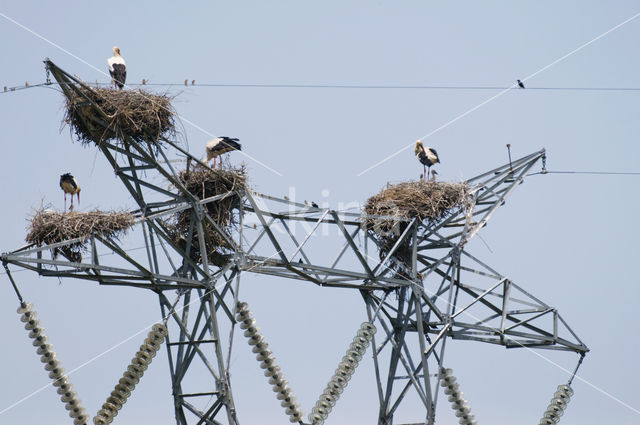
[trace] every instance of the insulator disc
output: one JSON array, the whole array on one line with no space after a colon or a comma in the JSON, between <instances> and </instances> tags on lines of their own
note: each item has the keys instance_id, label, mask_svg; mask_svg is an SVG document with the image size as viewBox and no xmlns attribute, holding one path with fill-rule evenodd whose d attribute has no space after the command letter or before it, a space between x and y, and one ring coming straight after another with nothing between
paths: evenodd
<instances>
[{"instance_id":1,"label":"insulator disc","mask_svg":"<svg viewBox=\"0 0 640 425\"><path fill-rule=\"evenodd\" d=\"M34 328L28 333L29 338L34 339L38 337L43 335L45 331L45 328Z\"/></svg>"},{"instance_id":2,"label":"insulator disc","mask_svg":"<svg viewBox=\"0 0 640 425\"><path fill-rule=\"evenodd\" d=\"M131 361L131 365L137 367L141 368L143 370L147 370L148 366L148 363L147 363L142 359L138 357L134 357Z\"/></svg>"},{"instance_id":3,"label":"insulator disc","mask_svg":"<svg viewBox=\"0 0 640 425\"><path fill-rule=\"evenodd\" d=\"M362 345L366 348L368 346L369 342L370 341L366 338L361 336L357 336L355 337L354 338L352 344L358 344Z\"/></svg>"},{"instance_id":4,"label":"insulator disc","mask_svg":"<svg viewBox=\"0 0 640 425\"><path fill-rule=\"evenodd\" d=\"M450 385L446 387L445 386L444 392L445 394L450 395L459 391L459 385L456 383L454 383Z\"/></svg>"},{"instance_id":5,"label":"insulator disc","mask_svg":"<svg viewBox=\"0 0 640 425\"><path fill-rule=\"evenodd\" d=\"M32 319L25 322L24 328L27 330L32 330L40 327L40 321L36 318L32 318Z\"/></svg>"},{"instance_id":6,"label":"insulator disc","mask_svg":"<svg viewBox=\"0 0 640 425\"><path fill-rule=\"evenodd\" d=\"M86 417L87 417L88 420L88 416L84 408L80 406L78 406L78 407L69 411L69 416L76 419Z\"/></svg>"},{"instance_id":7,"label":"insulator disc","mask_svg":"<svg viewBox=\"0 0 640 425\"><path fill-rule=\"evenodd\" d=\"M459 420L459 424L464 425L469 425L474 421L474 417L472 415L468 417L464 417Z\"/></svg>"},{"instance_id":8,"label":"insulator disc","mask_svg":"<svg viewBox=\"0 0 640 425\"><path fill-rule=\"evenodd\" d=\"M71 411L76 411L80 408L81 408L80 404L80 400L74 398L66 402L65 407L66 410Z\"/></svg>"},{"instance_id":9,"label":"insulator disc","mask_svg":"<svg viewBox=\"0 0 640 425\"><path fill-rule=\"evenodd\" d=\"M373 337L373 333L367 330L361 329L357 332L357 336L365 338L367 341L371 341Z\"/></svg>"},{"instance_id":10,"label":"insulator disc","mask_svg":"<svg viewBox=\"0 0 640 425\"><path fill-rule=\"evenodd\" d=\"M127 369L130 373L134 374L139 377L139 378L143 376L145 369L139 365L137 364L131 364L129 365L128 365Z\"/></svg>"},{"instance_id":11,"label":"insulator disc","mask_svg":"<svg viewBox=\"0 0 640 425\"><path fill-rule=\"evenodd\" d=\"M115 389L110 393L111 397L112 397L119 400L121 405L124 405L130 395L130 391L123 386L118 387L118 384Z\"/></svg>"},{"instance_id":12,"label":"insulator disc","mask_svg":"<svg viewBox=\"0 0 640 425\"><path fill-rule=\"evenodd\" d=\"M140 381L141 376L134 373L128 370L123 373L123 377L124 377L132 381L136 384Z\"/></svg>"},{"instance_id":13,"label":"insulator disc","mask_svg":"<svg viewBox=\"0 0 640 425\"><path fill-rule=\"evenodd\" d=\"M37 349L37 354L41 355L45 355L46 353L53 352L53 346L50 344L41 344Z\"/></svg>"},{"instance_id":14,"label":"insulator disc","mask_svg":"<svg viewBox=\"0 0 640 425\"><path fill-rule=\"evenodd\" d=\"M356 351L360 357L365 353L367 349L367 345L359 343L352 343L349 348L349 351Z\"/></svg>"},{"instance_id":15,"label":"insulator disc","mask_svg":"<svg viewBox=\"0 0 640 425\"><path fill-rule=\"evenodd\" d=\"M163 324L159 323L152 325L152 331L161 334L165 337L168 335L168 331L167 327Z\"/></svg>"},{"instance_id":16,"label":"insulator disc","mask_svg":"<svg viewBox=\"0 0 640 425\"><path fill-rule=\"evenodd\" d=\"M142 345L141 344L139 352L143 352L147 354L152 358L155 357L157 351L157 347L153 345L146 343Z\"/></svg>"},{"instance_id":17,"label":"insulator disc","mask_svg":"<svg viewBox=\"0 0 640 425\"><path fill-rule=\"evenodd\" d=\"M344 377L336 375L334 375L333 379L332 377L332 382L334 382L338 384L343 388L347 385L348 381L349 380L344 378Z\"/></svg>"},{"instance_id":18,"label":"insulator disc","mask_svg":"<svg viewBox=\"0 0 640 425\"><path fill-rule=\"evenodd\" d=\"M339 363L338 368L339 369L345 371L350 375L354 373L355 368L352 364L344 361L343 361Z\"/></svg>"},{"instance_id":19,"label":"insulator disc","mask_svg":"<svg viewBox=\"0 0 640 425\"><path fill-rule=\"evenodd\" d=\"M108 411L105 411L101 409L94 418L94 424L109 424L113 422L113 418Z\"/></svg>"},{"instance_id":20,"label":"insulator disc","mask_svg":"<svg viewBox=\"0 0 640 425\"><path fill-rule=\"evenodd\" d=\"M563 413L564 409L566 406L566 404L560 404L552 403L548 405L547 411L556 412L560 417Z\"/></svg>"},{"instance_id":21,"label":"insulator disc","mask_svg":"<svg viewBox=\"0 0 640 425\"><path fill-rule=\"evenodd\" d=\"M317 413L321 415L325 420L326 418L330 412L330 410L328 410L321 406L316 405L313 410Z\"/></svg>"},{"instance_id":22,"label":"insulator disc","mask_svg":"<svg viewBox=\"0 0 640 425\"><path fill-rule=\"evenodd\" d=\"M89 422L90 418L86 413L80 417L77 417L73 422L74 425L87 425Z\"/></svg>"},{"instance_id":23,"label":"insulator disc","mask_svg":"<svg viewBox=\"0 0 640 425\"><path fill-rule=\"evenodd\" d=\"M61 395L61 401L65 403L69 402L75 399L77 395L78 394L74 391L70 390Z\"/></svg>"},{"instance_id":24,"label":"insulator disc","mask_svg":"<svg viewBox=\"0 0 640 425\"><path fill-rule=\"evenodd\" d=\"M458 400L462 400L463 392L458 392L460 391L453 393L450 396L449 394L448 400L449 402L454 403L458 402Z\"/></svg>"},{"instance_id":25,"label":"insulator disc","mask_svg":"<svg viewBox=\"0 0 640 425\"><path fill-rule=\"evenodd\" d=\"M321 400L324 402L329 403L329 405L333 407L335 404L339 395L335 395L327 392L327 390L326 389L320 397L320 401Z\"/></svg>"},{"instance_id":26,"label":"insulator disc","mask_svg":"<svg viewBox=\"0 0 640 425\"><path fill-rule=\"evenodd\" d=\"M291 423L296 423L301 421L303 416L302 414L303 413L298 410L292 412L289 419Z\"/></svg>"},{"instance_id":27,"label":"insulator disc","mask_svg":"<svg viewBox=\"0 0 640 425\"><path fill-rule=\"evenodd\" d=\"M299 407L297 405L294 405L290 406L285 409L285 413L288 415L291 415L296 412L299 411Z\"/></svg>"},{"instance_id":28,"label":"insulator disc","mask_svg":"<svg viewBox=\"0 0 640 425\"><path fill-rule=\"evenodd\" d=\"M443 388L444 387L454 384L456 382L456 378L453 376L447 376L440 381L440 384Z\"/></svg>"},{"instance_id":29,"label":"insulator disc","mask_svg":"<svg viewBox=\"0 0 640 425\"><path fill-rule=\"evenodd\" d=\"M279 371L275 372L269 377L268 383L269 381L269 384L274 385L279 382L283 380L284 380L284 375ZM268 371L266 369L265 371L265 376L269 376L266 372Z\"/></svg>"},{"instance_id":30,"label":"insulator disc","mask_svg":"<svg viewBox=\"0 0 640 425\"><path fill-rule=\"evenodd\" d=\"M354 359L358 361L359 362L362 358L363 352L357 350L351 349L350 349L346 352L345 357L349 357Z\"/></svg>"},{"instance_id":31,"label":"insulator disc","mask_svg":"<svg viewBox=\"0 0 640 425\"><path fill-rule=\"evenodd\" d=\"M272 353L271 350L267 349L266 349L261 352L257 354L256 359L259 361L263 361L271 357Z\"/></svg>"},{"instance_id":32,"label":"insulator disc","mask_svg":"<svg viewBox=\"0 0 640 425\"><path fill-rule=\"evenodd\" d=\"M279 381L273 384L273 388L274 392L278 392L278 391L287 387L288 385L288 381L286 380L279 380Z\"/></svg>"},{"instance_id":33,"label":"insulator disc","mask_svg":"<svg viewBox=\"0 0 640 425\"><path fill-rule=\"evenodd\" d=\"M451 368L441 368L440 371L440 378L444 379L445 378L451 376L452 376L453 372Z\"/></svg>"},{"instance_id":34,"label":"insulator disc","mask_svg":"<svg viewBox=\"0 0 640 425\"><path fill-rule=\"evenodd\" d=\"M46 335L41 335L34 339L34 340L32 343L33 346L38 347L42 346L42 345L46 344L47 340L47 339Z\"/></svg>"},{"instance_id":35,"label":"insulator disc","mask_svg":"<svg viewBox=\"0 0 640 425\"><path fill-rule=\"evenodd\" d=\"M40 359L42 363L48 363L56 359L56 353L52 351L48 351L42 354Z\"/></svg>"},{"instance_id":36,"label":"insulator disc","mask_svg":"<svg viewBox=\"0 0 640 425\"><path fill-rule=\"evenodd\" d=\"M253 326L245 330L244 333L243 333L245 337L250 338L254 337L254 336L259 334L260 330L260 328Z\"/></svg>"},{"instance_id":37,"label":"insulator disc","mask_svg":"<svg viewBox=\"0 0 640 425\"><path fill-rule=\"evenodd\" d=\"M573 396L574 392L572 388L568 385L564 384L566 385L560 385L557 387L557 391L561 391L565 393L570 397Z\"/></svg>"},{"instance_id":38,"label":"insulator disc","mask_svg":"<svg viewBox=\"0 0 640 425\"><path fill-rule=\"evenodd\" d=\"M53 371L59 368L60 366L60 362L56 359L55 358L50 361L46 363L45 364L44 366L45 370L49 371Z\"/></svg>"},{"instance_id":39,"label":"insulator disc","mask_svg":"<svg viewBox=\"0 0 640 425\"><path fill-rule=\"evenodd\" d=\"M280 371L280 367L276 365L273 366L266 369L265 368L264 375L267 377L271 377L276 375L281 376L279 373ZM278 381L280 380L279 378Z\"/></svg>"},{"instance_id":40,"label":"insulator disc","mask_svg":"<svg viewBox=\"0 0 640 425\"><path fill-rule=\"evenodd\" d=\"M332 408L335 404L336 403L332 404L324 400L319 400L316 405L323 408L327 410L327 412L330 412Z\"/></svg>"},{"instance_id":41,"label":"insulator disc","mask_svg":"<svg viewBox=\"0 0 640 425\"><path fill-rule=\"evenodd\" d=\"M562 414L558 414L555 412L547 410L544 414L543 416L552 420L556 419L560 420L559 419L561 415Z\"/></svg>"},{"instance_id":42,"label":"insulator disc","mask_svg":"<svg viewBox=\"0 0 640 425\"><path fill-rule=\"evenodd\" d=\"M241 302L239 301L236 305L237 311L239 312L247 309L248 305L246 302Z\"/></svg>"},{"instance_id":43,"label":"insulator disc","mask_svg":"<svg viewBox=\"0 0 640 425\"><path fill-rule=\"evenodd\" d=\"M50 379L54 379L56 380L61 377L64 376L64 369L60 367L51 371L50 371L48 375Z\"/></svg>"},{"instance_id":44,"label":"insulator disc","mask_svg":"<svg viewBox=\"0 0 640 425\"><path fill-rule=\"evenodd\" d=\"M58 395L64 395L68 393L72 390L73 387L71 383L66 383L62 385L56 390L56 391Z\"/></svg>"},{"instance_id":45,"label":"insulator disc","mask_svg":"<svg viewBox=\"0 0 640 425\"><path fill-rule=\"evenodd\" d=\"M342 383L336 382L332 380L332 381L329 382L327 386L329 390L333 392L333 393L340 394L344 391L344 386Z\"/></svg>"},{"instance_id":46,"label":"insulator disc","mask_svg":"<svg viewBox=\"0 0 640 425\"><path fill-rule=\"evenodd\" d=\"M557 423L557 421L554 421L550 419L546 418L542 418L539 423L539 425L552 425Z\"/></svg>"},{"instance_id":47,"label":"insulator disc","mask_svg":"<svg viewBox=\"0 0 640 425\"><path fill-rule=\"evenodd\" d=\"M466 405L464 405L457 409L458 410L454 414L458 417L462 417L469 414L470 410L470 407Z\"/></svg>"},{"instance_id":48,"label":"insulator disc","mask_svg":"<svg viewBox=\"0 0 640 425\"><path fill-rule=\"evenodd\" d=\"M106 402L112 404L118 410L120 410L122 408L123 404L122 400L120 398L112 396L109 396L106 400Z\"/></svg>"},{"instance_id":49,"label":"insulator disc","mask_svg":"<svg viewBox=\"0 0 640 425\"><path fill-rule=\"evenodd\" d=\"M138 351L136 354L137 359L141 362L142 362L146 365L150 364L153 358L153 355L146 351Z\"/></svg>"},{"instance_id":50,"label":"insulator disc","mask_svg":"<svg viewBox=\"0 0 640 425\"><path fill-rule=\"evenodd\" d=\"M146 338L144 341L145 345L148 346L152 347L154 352L156 352L161 348L162 342L162 341L154 339Z\"/></svg>"},{"instance_id":51,"label":"insulator disc","mask_svg":"<svg viewBox=\"0 0 640 425\"><path fill-rule=\"evenodd\" d=\"M250 345L255 345L259 343L263 340L263 336L260 334L256 334L248 339L249 346Z\"/></svg>"},{"instance_id":52,"label":"insulator disc","mask_svg":"<svg viewBox=\"0 0 640 425\"><path fill-rule=\"evenodd\" d=\"M68 382L66 375L55 380L52 385L55 387L62 387L66 385L68 386L72 385Z\"/></svg>"},{"instance_id":53,"label":"insulator disc","mask_svg":"<svg viewBox=\"0 0 640 425\"><path fill-rule=\"evenodd\" d=\"M280 405L285 408L294 407L295 407L295 397L291 396L289 396L281 401Z\"/></svg>"},{"instance_id":54,"label":"insulator disc","mask_svg":"<svg viewBox=\"0 0 640 425\"><path fill-rule=\"evenodd\" d=\"M20 317L20 320L25 323L30 321L36 318L37 317L37 313L34 311L24 312Z\"/></svg>"},{"instance_id":55,"label":"insulator disc","mask_svg":"<svg viewBox=\"0 0 640 425\"><path fill-rule=\"evenodd\" d=\"M278 400L283 400L291 396L291 389L288 387L285 388L278 391L273 390L275 391L273 392L277 392L277 396L276 396Z\"/></svg>"},{"instance_id":56,"label":"insulator disc","mask_svg":"<svg viewBox=\"0 0 640 425\"><path fill-rule=\"evenodd\" d=\"M346 356L343 356L342 361L343 363L348 364L355 369L355 367L357 367L359 363L359 359L348 355L344 355Z\"/></svg>"},{"instance_id":57,"label":"insulator disc","mask_svg":"<svg viewBox=\"0 0 640 425\"><path fill-rule=\"evenodd\" d=\"M247 329L254 326L256 322L255 319L248 317L241 321L239 321L239 327L242 329Z\"/></svg>"},{"instance_id":58,"label":"insulator disc","mask_svg":"<svg viewBox=\"0 0 640 425\"><path fill-rule=\"evenodd\" d=\"M137 383L136 381L131 379L127 377L123 377L119 379L119 383L125 386L131 391L133 391L134 390Z\"/></svg>"},{"instance_id":59,"label":"insulator disc","mask_svg":"<svg viewBox=\"0 0 640 425\"><path fill-rule=\"evenodd\" d=\"M370 332L375 334L377 330L376 326L369 322L363 322L360 327L362 330L366 330Z\"/></svg>"},{"instance_id":60,"label":"insulator disc","mask_svg":"<svg viewBox=\"0 0 640 425\"><path fill-rule=\"evenodd\" d=\"M107 401L102 406L102 410L107 412L113 417L117 416L119 408L115 405Z\"/></svg>"},{"instance_id":61,"label":"insulator disc","mask_svg":"<svg viewBox=\"0 0 640 425\"><path fill-rule=\"evenodd\" d=\"M322 425L324 422L325 417L316 412L313 412L309 414L308 418L312 423L314 425Z\"/></svg>"},{"instance_id":62,"label":"insulator disc","mask_svg":"<svg viewBox=\"0 0 640 425\"><path fill-rule=\"evenodd\" d=\"M267 349L268 347L268 343L264 341L254 345L252 349L252 352L255 353L259 353Z\"/></svg>"},{"instance_id":63,"label":"insulator disc","mask_svg":"<svg viewBox=\"0 0 640 425\"><path fill-rule=\"evenodd\" d=\"M32 311L33 306L31 303L28 303L24 304L19 307L18 306L17 313L20 314L24 314Z\"/></svg>"}]
</instances>

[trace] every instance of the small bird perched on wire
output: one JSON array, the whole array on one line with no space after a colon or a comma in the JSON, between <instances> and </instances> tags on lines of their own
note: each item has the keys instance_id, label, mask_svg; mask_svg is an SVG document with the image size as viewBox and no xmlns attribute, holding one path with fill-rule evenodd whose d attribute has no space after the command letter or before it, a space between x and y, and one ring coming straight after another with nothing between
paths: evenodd
<instances>
[{"instance_id":1,"label":"small bird perched on wire","mask_svg":"<svg viewBox=\"0 0 640 425\"><path fill-rule=\"evenodd\" d=\"M526 88L525 87L523 82L519 79L517 80L518 86L522 89Z\"/></svg>"},{"instance_id":2,"label":"small bird perched on wire","mask_svg":"<svg viewBox=\"0 0 640 425\"><path fill-rule=\"evenodd\" d=\"M206 146L206 152L207 156L206 160L207 164L212 158L214 161L213 165L215 168L216 158L225 153L235 150L241 150L241 145L238 143L239 139L237 138L230 138L225 136L221 136L214 139L208 142ZM222 158L220 161L220 165L222 165Z\"/></svg>"},{"instance_id":3,"label":"small bird perched on wire","mask_svg":"<svg viewBox=\"0 0 640 425\"><path fill-rule=\"evenodd\" d=\"M431 167L436 163L440 163L438 155L435 149L428 147L424 146L421 140L417 140L415 147L414 152L420 163L422 163L424 168L423 177L426 180ZM430 169L427 171L427 167Z\"/></svg>"},{"instance_id":4,"label":"small bird perched on wire","mask_svg":"<svg viewBox=\"0 0 640 425\"><path fill-rule=\"evenodd\" d=\"M71 203L69 211L73 211L73 195L77 195L78 203L81 201L79 196L81 189L77 181L74 176L69 173L64 173L66 174L61 175L59 184L64 193L65 211L66 211L66 198L67 194L71 194Z\"/></svg>"},{"instance_id":5,"label":"small bird perched on wire","mask_svg":"<svg viewBox=\"0 0 640 425\"><path fill-rule=\"evenodd\" d=\"M116 45L113 49L114 56L113 56L107 60L109 67L109 72L112 78L112 82L114 83L117 88L121 89L124 87L126 79L126 64L120 53L120 49Z\"/></svg>"}]
</instances>

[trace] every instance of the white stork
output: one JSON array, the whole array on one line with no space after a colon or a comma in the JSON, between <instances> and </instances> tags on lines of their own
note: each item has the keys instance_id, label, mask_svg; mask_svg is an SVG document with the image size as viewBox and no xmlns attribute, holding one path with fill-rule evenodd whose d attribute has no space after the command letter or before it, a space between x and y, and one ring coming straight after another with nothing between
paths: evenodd
<instances>
[{"instance_id":1,"label":"white stork","mask_svg":"<svg viewBox=\"0 0 640 425\"><path fill-rule=\"evenodd\" d=\"M231 138L224 136L221 137L218 137L208 142L206 146L206 150L207 156L206 160L207 164L212 158L214 161L213 165L215 168L216 158L219 156L227 152L235 150L241 150L241 145L238 143L239 139L237 138ZM222 158L220 161L220 165L222 165Z\"/></svg>"},{"instance_id":2,"label":"white stork","mask_svg":"<svg viewBox=\"0 0 640 425\"><path fill-rule=\"evenodd\" d=\"M126 64L120 53L119 47L113 47L114 56L113 56L107 60L109 67L109 72L112 78L113 83L120 89L124 88L126 77Z\"/></svg>"},{"instance_id":3,"label":"white stork","mask_svg":"<svg viewBox=\"0 0 640 425\"><path fill-rule=\"evenodd\" d=\"M421 140L417 140L415 147L414 152L419 161L423 164L424 170L423 177L426 181L428 175L427 166L430 172L430 167L436 163L440 163L438 155L435 149L428 147L425 148Z\"/></svg>"},{"instance_id":4,"label":"white stork","mask_svg":"<svg viewBox=\"0 0 640 425\"><path fill-rule=\"evenodd\" d=\"M79 196L81 189L77 181L70 173L66 173L61 175L59 184L64 193L65 210L66 212L66 198L67 194L71 194L71 203L69 212L73 210L73 195L77 195L78 203L81 201Z\"/></svg>"}]
</instances>

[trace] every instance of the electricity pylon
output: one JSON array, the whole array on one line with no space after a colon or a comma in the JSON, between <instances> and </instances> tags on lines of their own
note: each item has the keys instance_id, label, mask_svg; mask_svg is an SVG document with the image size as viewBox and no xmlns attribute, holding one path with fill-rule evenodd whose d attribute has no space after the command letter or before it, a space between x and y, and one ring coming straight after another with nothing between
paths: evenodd
<instances>
[{"instance_id":1,"label":"electricity pylon","mask_svg":"<svg viewBox=\"0 0 640 425\"><path fill-rule=\"evenodd\" d=\"M135 227L143 229L145 252L140 259L112 238L97 234L88 239L88 254L80 262L46 258L49 251L79 241L75 239L45 246L27 246L1 256L2 262L35 271L40 275L89 280L105 286L116 285L147 289L158 297L162 318L169 318L169 332L166 341L177 425L239 423L241 416L235 410L229 372L241 276L247 272L311 282L325 288L349 288L360 292L370 321L380 330L373 339L372 352L379 404L378 423L390 425L408 393L415 393L424 406L424 414L417 423L434 424L439 383L448 376L444 371L447 339L454 339L488 343L507 347L569 351L584 356L588 349L554 308L543 302L469 252L466 247L538 162L544 163L546 153L543 149L465 181L471 189L471 203L440 220L424 221L399 217L382 217L400 224L394 245L380 253L375 230L363 225L363 214L318 208L245 189L203 199L185 188L170 160L181 155L190 164L206 165L168 137L142 144L122 132L116 140L104 140L96 145L137 204ZM206 205L232 195L244 200L237 205L238 230L230 236L209 215ZM68 99L77 102L90 87L47 60L46 65ZM224 263L210 264L204 228L220 233L230 247ZM167 229L166 220L181 211L191 211L190 231L184 244L178 244ZM329 227L340 236L324 241L321 250L313 246L310 238ZM210 374L211 382L204 386L189 379L189 371L197 366ZM160 176L174 189L168 190L152 182L154 176ZM293 228L305 227L305 237L298 237ZM107 125L108 120L94 120L93 126ZM116 253L107 260L101 254ZM231 329L227 337L220 329Z\"/></svg>"}]
</instances>

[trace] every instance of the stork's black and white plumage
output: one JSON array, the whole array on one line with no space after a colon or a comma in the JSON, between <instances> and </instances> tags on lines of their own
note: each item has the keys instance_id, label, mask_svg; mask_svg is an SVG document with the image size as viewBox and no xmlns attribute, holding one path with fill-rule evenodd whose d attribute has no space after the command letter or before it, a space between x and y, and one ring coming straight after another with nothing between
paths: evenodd
<instances>
[{"instance_id":1,"label":"stork's black and white plumage","mask_svg":"<svg viewBox=\"0 0 640 425\"><path fill-rule=\"evenodd\" d=\"M426 181L428 175L427 166L430 172L430 167L436 163L439 163L440 161L436 150L429 147L425 147L420 139L416 143L414 151L417 158L423 164L424 170L423 177Z\"/></svg>"},{"instance_id":2,"label":"stork's black and white plumage","mask_svg":"<svg viewBox=\"0 0 640 425\"><path fill-rule=\"evenodd\" d=\"M521 89L524 89L525 87L522 81L518 79L517 81L518 85Z\"/></svg>"},{"instance_id":3,"label":"stork's black and white plumage","mask_svg":"<svg viewBox=\"0 0 640 425\"><path fill-rule=\"evenodd\" d=\"M238 143L239 139L237 138L231 138L224 136L218 137L208 142L206 146L207 159L206 160L207 164L212 158L214 161L213 165L215 166L216 158L221 155L228 152L235 150L241 150L241 145ZM220 163L222 164L222 159Z\"/></svg>"},{"instance_id":4,"label":"stork's black and white plumage","mask_svg":"<svg viewBox=\"0 0 640 425\"><path fill-rule=\"evenodd\" d=\"M73 209L73 195L77 195L78 203L81 201L79 196L81 189L76 179L70 173L66 173L61 175L59 184L64 193L65 210L66 212L66 198L67 194L71 194L71 200L70 211L74 210Z\"/></svg>"},{"instance_id":5,"label":"stork's black and white plumage","mask_svg":"<svg viewBox=\"0 0 640 425\"><path fill-rule=\"evenodd\" d=\"M126 64L124 60L120 54L120 49L117 47L113 47L114 56L108 59L109 71L112 78L114 84L120 89L124 87L126 79Z\"/></svg>"}]
</instances>

